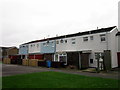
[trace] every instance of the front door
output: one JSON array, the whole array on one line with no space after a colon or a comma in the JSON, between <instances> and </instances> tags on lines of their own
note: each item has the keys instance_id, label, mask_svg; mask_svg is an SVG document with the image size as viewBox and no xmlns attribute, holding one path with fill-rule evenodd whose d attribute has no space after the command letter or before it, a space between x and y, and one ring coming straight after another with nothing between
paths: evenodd
<instances>
[{"instance_id":1,"label":"front door","mask_svg":"<svg viewBox=\"0 0 120 90\"><path fill-rule=\"evenodd\" d=\"M89 53L82 53L80 54L81 58L81 69L84 69L89 67Z\"/></svg>"},{"instance_id":2,"label":"front door","mask_svg":"<svg viewBox=\"0 0 120 90\"><path fill-rule=\"evenodd\" d=\"M69 65L77 66L75 67L79 69L79 53L77 52L68 52L67 55L68 65Z\"/></svg>"}]
</instances>

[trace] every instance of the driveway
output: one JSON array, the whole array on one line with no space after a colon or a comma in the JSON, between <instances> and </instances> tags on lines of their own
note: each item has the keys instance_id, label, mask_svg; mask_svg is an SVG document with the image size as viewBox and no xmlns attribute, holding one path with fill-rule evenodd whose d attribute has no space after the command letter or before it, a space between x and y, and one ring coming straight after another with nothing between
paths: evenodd
<instances>
[{"instance_id":1,"label":"driveway","mask_svg":"<svg viewBox=\"0 0 120 90\"><path fill-rule=\"evenodd\" d=\"M40 67L36 67L26 66L18 65L6 64L2 64L2 76L8 76L20 74L30 73L39 72L51 71L60 72L68 73L81 75L95 77L110 78L114 79L118 79L119 73L120 72L116 72L102 73L97 73L83 72L80 70L70 70L64 69L52 68Z\"/></svg>"}]
</instances>

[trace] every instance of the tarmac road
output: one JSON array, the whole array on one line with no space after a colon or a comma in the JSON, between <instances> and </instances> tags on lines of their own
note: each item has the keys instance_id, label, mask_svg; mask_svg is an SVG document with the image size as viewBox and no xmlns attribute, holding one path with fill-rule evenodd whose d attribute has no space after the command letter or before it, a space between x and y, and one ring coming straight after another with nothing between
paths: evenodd
<instances>
[{"instance_id":1,"label":"tarmac road","mask_svg":"<svg viewBox=\"0 0 120 90\"><path fill-rule=\"evenodd\" d=\"M65 69L53 68L39 67L24 66L20 65L6 64L2 64L2 71L1 70L0 73L2 72L2 77L3 76L8 76L20 74L30 73L39 72L51 71L60 72L68 73L75 74L84 75L84 76L99 77L106 78L119 79L118 76L119 78L119 72L115 71L117 72L102 73L97 73L83 72L80 70L69 70Z\"/></svg>"},{"instance_id":2,"label":"tarmac road","mask_svg":"<svg viewBox=\"0 0 120 90\"><path fill-rule=\"evenodd\" d=\"M48 71L47 69L40 68L27 66L18 65L8 64L2 64L2 76L8 76L20 74L31 73L37 72L41 72Z\"/></svg>"}]
</instances>

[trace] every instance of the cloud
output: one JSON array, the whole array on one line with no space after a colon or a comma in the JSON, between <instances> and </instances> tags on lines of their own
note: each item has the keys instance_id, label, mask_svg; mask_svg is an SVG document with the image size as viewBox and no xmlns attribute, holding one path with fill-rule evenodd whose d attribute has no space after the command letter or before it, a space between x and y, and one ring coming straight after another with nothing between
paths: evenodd
<instances>
[{"instance_id":1,"label":"cloud","mask_svg":"<svg viewBox=\"0 0 120 90\"><path fill-rule=\"evenodd\" d=\"M96 29L97 26L101 28L110 26L117 25L117 9L118 1L116 0L1 0L0 21L1 19L2 40L1 45L9 46L22 44L22 43L38 39L41 39L50 35L50 37L56 36L56 34L61 35L62 35L79 32L83 31L88 30Z\"/></svg>"}]
</instances>

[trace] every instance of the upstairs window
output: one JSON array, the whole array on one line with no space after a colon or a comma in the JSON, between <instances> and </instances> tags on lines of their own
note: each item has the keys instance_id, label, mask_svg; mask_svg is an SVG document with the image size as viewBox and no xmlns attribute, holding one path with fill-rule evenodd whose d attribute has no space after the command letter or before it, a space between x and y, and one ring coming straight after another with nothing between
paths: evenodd
<instances>
[{"instance_id":1,"label":"upstairs window","mask_svg":"<svg viewBox=\"0 0 120 90\"><path fill-rule=\"evenodd\" d=\"M46 46L46 43L43 43L43 46Z\"/></svg>"},{"instance_id":2,"label":"upstairs window","mask_svg":"<svg viewBox=\"0 0 120 90\"><path fill-rule=\"evenodd\" d=\"M75 40L77 39L73 38L70 40L72 40L72 44L75 44Z\"/></svg>"},{"instance_id":3,"label":"upstairs window","mask_svg":"<svg viewBox=\"0 0 120 90\"><path fill-rule=\"evenodd\" d=\"M37 44L37 49L39 46L39 44Z\"/></svg>"},{"instance_id":4,"label":"upstairs window","mask_svg":"<svg viewBox=\"0 0 120 90\"><path fill-rule=\"evenodd\" d=\"M65 40L65 43L67 43L67 40Z\"/></svg>"},{"instance_id":5,"label":"upstairs window","mask_svg":"<svg viewBox=\"0 0 120 90\"><path fill-rule=\"evenodd\" d=\"M93 40L94 39L93 36L90 36L90 40Z\"/></svg>"},{"instance_id":6,"label":"upstairs window","mask_svg":"<svg viewBox=\"0 0 120 90\"><path fill-rule=\"evenodd\" d=\"M73 41L76 39L74 38L70 39Z\"/></svg>"},{"instance_id":7,"label":"upstairs window","mask_svg":"<svg viewBox=\"0 0 120 90\"><path fill-rule=\"evenodd\" d=\"M72 42L72 44L75 44L75 42Z\"/></svg>"},{"instance_id":8,"label":"upstairs window","mask_svg":"<svg viewBox=\"0 0 120 90\"><path fill-rule=\"evenodd\" d=\"M102 41L106 41L106 36L107 35L104 34L100 35L101 42Z\"/></svg>"},{"instance_id":9,"label":"upstairs window","mask_svg":"<svg viewBox=\"0 0 120 90\"><path fill-rule=\"evenodd\" d=\"M83 41L88 41L88 37L83 37Z\"/></svg>"},{"instance_id":10,"label":"upstairs window","mask_svg":"<svg viewBox=\"0 0 120 90\"><path fill-rule=\"evenodd\" d=\"M49 43L49 40L47 40L47 43Z\"/></svg>"},{"instance_id":11,"label":"upstairs window","mask_svg":"<svg viewBox=\"0 0 120 90\"><path fill-rule=\"evenodd\" d=\"M60 42L63 43L63 40L61 38Z\"/></svg>"},{"instance_id":12,"label":"upstairs window","mask_svg":"<svg viewBox=\"0 0 120 90\"><path fill-rule=\"evenodd\" d=\"M56 44L59 44L59 41L56 41Z\"/></svg>"}]
</instances>

